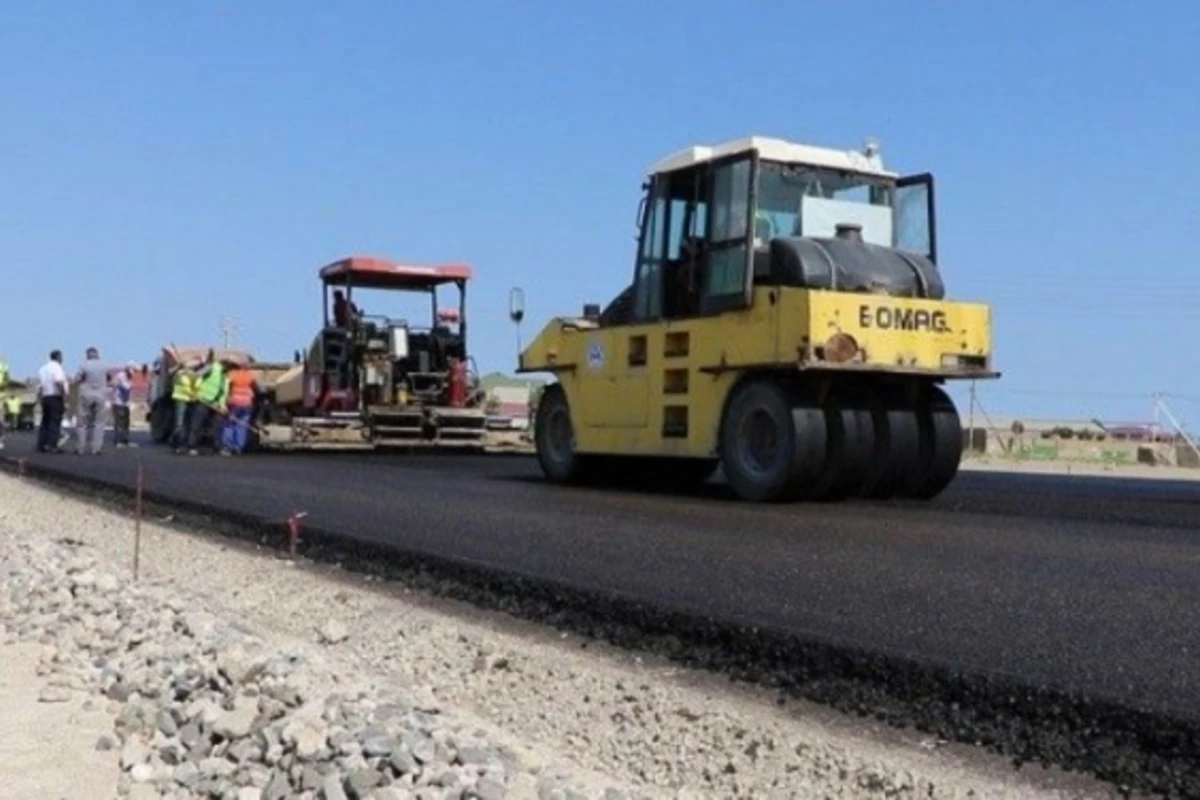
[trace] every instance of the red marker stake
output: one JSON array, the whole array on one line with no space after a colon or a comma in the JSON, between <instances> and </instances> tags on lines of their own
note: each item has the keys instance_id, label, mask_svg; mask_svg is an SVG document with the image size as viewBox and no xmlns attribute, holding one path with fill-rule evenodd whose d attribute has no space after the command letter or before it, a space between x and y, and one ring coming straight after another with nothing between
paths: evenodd
<instances>
[{"instance_id":1,"label":"red marker stake","mask_svg":"<svg viewBox=\"0 0 1200 800\"><path fill-rule=\"evenodd\" d=\"M288 518L287 522L289 537L289 552L291 557L295 559L297 552L297 548L300 537L300 520L307 515L307 512L295 512Z\"/></svg>"}]
</instances>

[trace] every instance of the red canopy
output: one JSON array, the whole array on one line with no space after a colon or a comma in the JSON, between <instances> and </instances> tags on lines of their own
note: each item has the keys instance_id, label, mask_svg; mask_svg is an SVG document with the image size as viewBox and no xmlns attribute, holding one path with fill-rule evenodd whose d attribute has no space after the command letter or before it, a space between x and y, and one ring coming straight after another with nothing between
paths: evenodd
<instances>
[{"instance_id":1,"label":"red canopy","mask_svg":"<svg viewBox=\"0 0 1200 800\"><path fill-rule=\"evenodd\" d=\"M322 268L318 274L326 286L345 286L349 284L359 288L380 289L420 290L451 282L471 280L472 272L470 266L459 264L428 266L403 265L380 258L364 256L352 256L332 263Z\"/></svg>"}]
</instances>

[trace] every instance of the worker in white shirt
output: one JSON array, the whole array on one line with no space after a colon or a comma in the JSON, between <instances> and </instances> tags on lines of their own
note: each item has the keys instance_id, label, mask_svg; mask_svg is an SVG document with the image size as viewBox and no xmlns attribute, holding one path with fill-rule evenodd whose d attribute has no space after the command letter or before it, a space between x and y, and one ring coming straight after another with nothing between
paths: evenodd
<instances>
[{"instance_id":1,"label":"worker in white shirt","mask_svg":"<svg viewBox=\"0 0 1200 800\"><path fill-rule=\"evenodd\" d=\"M56 349L50 353L50 359L38 370L38 395L41 408L41 417L36 449L40 452L59 452L65 403L69 388L69 382L62 364L62 352Z\"/></svg>"}]
</instances>

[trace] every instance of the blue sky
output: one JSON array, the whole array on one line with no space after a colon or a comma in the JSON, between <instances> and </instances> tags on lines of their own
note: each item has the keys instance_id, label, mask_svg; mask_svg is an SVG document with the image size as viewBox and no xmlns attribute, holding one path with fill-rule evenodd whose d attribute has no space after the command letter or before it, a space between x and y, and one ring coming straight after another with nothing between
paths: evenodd
<instances>
[{"instance_id":1,"label":"blue sky","mask_svg":"<svg viewBox=\"0 0 1200 800\"><path fill-rule=\"evenodd\" d=\"M1148 417L1151 391L1170 392L1174 411L1200 424L1200 281L1196 241L1200 233L1200 7L1187 3L1047 2L626 2L310 2L103 2L7 3L0 28L0 260L4 275L0 349L21 375L32 371L56 345L73 366L92 343L113 359L149 360L163 342L213 341L222 314L237 318L240 341L266 358L284 358L310 340L320 315L317 267L347 253L373 253L416 262L467 261L478 269L469 306L480 369L512 369L516 341L506 314L509 285L527 288L526 340L551 315L606 301L630 279L638 186L649 163L680 147L759 133L848 148L878 136L887 165L904 172L933 171L938 179L940 257L951 296L994 304L996 358L1006 376L979 391L990 415Z\"/></svg>"}]
</instances>

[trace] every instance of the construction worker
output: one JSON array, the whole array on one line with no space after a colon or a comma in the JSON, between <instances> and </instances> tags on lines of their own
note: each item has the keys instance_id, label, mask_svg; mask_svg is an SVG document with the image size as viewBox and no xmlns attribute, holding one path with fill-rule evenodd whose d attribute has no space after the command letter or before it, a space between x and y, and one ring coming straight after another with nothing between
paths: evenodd
<instances>
[{"instance_id":1,"label":"construction worker","mask_svg":"<svg viewBox=\"0 0 1200 800\"><path fill-rule=\"evenodd\" d=\"M14 392L9 392L4 399L4 414L5 424L8 430L17 430L19 426L20 416L23 403L19 395Z\"/></svg>"},{"instance_id":2,"label":"construction worker","mask_svg":"<svg viewBox=\"0 0 1200 800\"><path fill-rule=\"evenodd\" d=\"M212 425L215 417L224 417L226 398L226 371L223 363L215 357L214 352L210 349L208 354L207 365L200 378L199 388L190 427L189 444L189 455L196 455L201 441L205 433L211 429L217 431L214 437L214 452L220 447L220 429Z\"/></svg>"},{"instance_id":3,"label":"construction worker","mask_svg":"<svg viewBox=\"0 0 1200 800\"><path fill-rule=\"evenodd\" d=\"M38 370L38 396L41 407L41 418L37 446L39 452L59 452L60 448L66 399L70 389L70 382L62 366L62 355L60 350L55 349L50 354L49 360Z\"/></svg>"},{"instance_id":4,"label":"construction worker","mask_svg":"<svg viewBox=\"0 0 1200 800\"><path fill-rule=\"evenodd\" d=\"M132 446L129 440L130 422L130 405L132 393L132 375L136 366L131 362L117 373L112 380L112 395L111 402L113 421L115 446L119 449Z\"/></svg>"},{"instance_id":5,"label":"construction worker","mask_svg":"<svg viewBox=\"0 0 1200 800\"><path fill-rule=\"evenodd\" d=\"M252 422L255 403L259 390L253 371L244 366L234 366L228 376L228 412L223 431L221 454L226 456L243 453L246 447L250 427Z\"/></svg>"},{"instance_id":6,"label":"construction worker","mask_svg":"<svg viewBox=\"0 0 1200 800\"><path fill-rule=\"evenodd\" d=\"M78 406L77 414L79 418L76 432L77 436L76 453L81 454L88 452L97 456L102 450L105 427L105 413L107 406L108 369L100 359L99 350L94 347L88 347L85 360L76 373L75 382L79 387Z\"/></svg>"},{"instance_id":7,"label":"construction worker","mask_svg":"<svg viewBox=\"0 0 1200 800\"><path fill-rule=\"evenodd\" d=\"M188 440L189 427L198 395L199 387L199 380L196 372L200 365L196 363L185 363L181 361L176 367L173 373L172 398L175 413L171 437L172 447L176 453L181 453Z\"/></svg>"},{"instance_id":8,"label":"construction worker","mask_svg":"<svg viewBox=\"0 0 1200 800\"><path fill-rule=\"evenodd\" d=\"M14 396L10 394L6 394L3 398L4 402L3 413L0 417L0 450L4 449L5 445L5 439L7 431L16 429L16 416L10 413L11 406L10 403ZM19 412L19 400L18 402L18 414Z\"/></svg>"}]
</instances>

